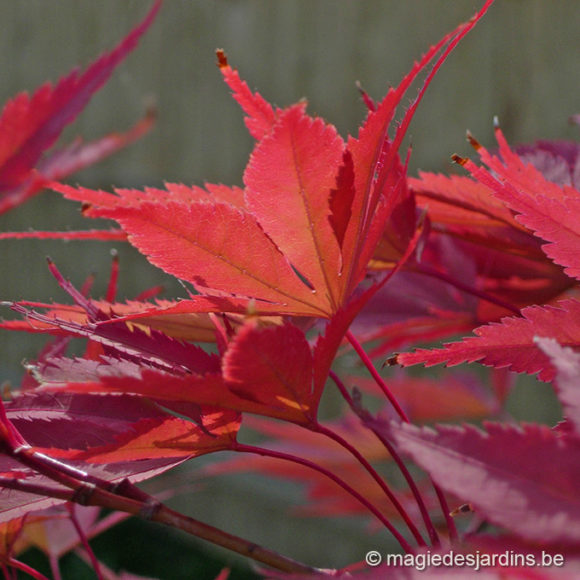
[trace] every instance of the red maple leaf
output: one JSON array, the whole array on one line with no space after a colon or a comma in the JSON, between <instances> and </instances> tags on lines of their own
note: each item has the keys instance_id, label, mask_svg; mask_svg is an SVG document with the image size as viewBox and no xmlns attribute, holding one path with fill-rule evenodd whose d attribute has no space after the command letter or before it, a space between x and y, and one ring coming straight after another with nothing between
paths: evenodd
<instances>
[{"instance_id":1,"label":"red maple leaf","mask_svg":"<svg viewBox=\"0 0 580 580\"><path fill-rule=\"evenodd\" d=\"M471 139L487 169L477 166L471 161L464 159L457 160L463 165L482 183L486 185L493 191L493 195L516 213L516 220L547 242L541 247L553 261L565 267L566 274L577 279L580 275L580 263L576 252L580 238L580 229L576 217L580 210L580 192L570 185L557 183L546 178L541 171L512 151L508 145L500 129L496 127L496 135L499 145L500 156L490 154L487 150L473 139Z\"/></svg>"},{"instance_id":2,"label":"red maple leaf","mask_svg":"<svg viewBox=\"0 0 580 580\"><path fill-rule=\"evenodd\" d=\"M550 381L554 376L554 369L548 357L538 347L535 341L536 336L554 338L562 345L580 348L580 302L573 299L558 302L558 306L531 306L522 310L522 317L506 317L499 323L492 323L473 330L476 336L466 338L461 342L445 344L444 348L431 350L419 349L412 353L402 353L396 356L396 361L406 366L422 363L428 366L444 363L451 366L467 362L479 361L483 364L498 368L507 367L516 372L537 373L541 380Z\"/></svg>"},{"instance_id":3,"label":"red maple leaf","mask_svg":"<svg viewBox=\"0 0 580 580\"><path fill-rule=\"evenodd\" d=\"M475 25L477 18L446 36L417 63L397 88L392 90L369 114L357 137L343 141L333 126L306 114L304 103L275 110L258 93L253 93L228 64L223 52L218 53L221 71L246 113L248 127L257 142L244 176L245 190L221 186L189 187L167 184L166 189L116 190L114 194L53 184L65 197L85 203L84 215L115 219L127 234L130 242L160 268L194 285L201 294L168 309L167 313L216 311L288 314L329 318L344 306L362 279L393 212L401 210L404 217L386 238L401 253L415 228L414 207L406 186L406 169L399 159L399 148L417 106L437 69L460 39ZM388 133L396 110L412 82L438 54L434 68L391 138ZM390 251L382 258L393 259Z\"/></svg>"},{"instance_id":4,"label":"red maple leaf","mask_svg":"<svg viewBox=\"0 0 580 580\"><path fill-rule=\"evenodd\" d=\"M127 133L110 135L84 146L79 140L41 160L43 153L53 145L64 128L75 119L87 104L95 92L104 85L116 67L137 44L140 38L152 23L160 7L160 2L156 2L144 20L109 53L104 54L82 73L75 69L53 86L49 83L42 85L31 97L26 93L20 93L5 105L0 118L0 214L23 202L42 189L48 181L61 178L101 159L138 138L150 128L153 118L149 115Z\"/></svg>"}]
</instances>

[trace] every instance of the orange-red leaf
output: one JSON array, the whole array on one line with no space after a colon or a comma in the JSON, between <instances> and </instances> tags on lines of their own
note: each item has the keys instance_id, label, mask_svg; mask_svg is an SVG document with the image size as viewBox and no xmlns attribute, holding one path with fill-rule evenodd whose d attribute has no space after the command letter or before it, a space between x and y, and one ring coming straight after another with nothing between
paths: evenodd
<instances>
[{"instance_id":1,"label":"orange-red leaf","mask_svg":"<svg viewBox=\"0 0 580 580\"><path fill-rule=\"evenodd\" d=\"M247 127L250 133L255 139L260 140L270 132L276 120L276 114L270 104L258 93L252 93L246 82L241 80L239 73L230 66L223 50L217 50L218 61L218 65L225 80L232 90L234 99L238 102L246 114L245 121Z\"/></svg>"},{"instance_id":2,"label":"orange-red leaf","mask_svg":"<svg viewBox=\"0 0 580 580\"><path fill-rule=\"evenodd\" d=\"M272 133L259 143L253 153L244 175L247 208L256 218L266 233L283 252L297 271L304 277L315 292L323 295L331 310L336 310L341 294L338 285L341 266L340 250L337 239L329 220L329 199L342 158L343 142L332 125L326 125L320 118L314 119L306 115L300 105L290 108L281 116Z\"/></svg>"}]
</instances>

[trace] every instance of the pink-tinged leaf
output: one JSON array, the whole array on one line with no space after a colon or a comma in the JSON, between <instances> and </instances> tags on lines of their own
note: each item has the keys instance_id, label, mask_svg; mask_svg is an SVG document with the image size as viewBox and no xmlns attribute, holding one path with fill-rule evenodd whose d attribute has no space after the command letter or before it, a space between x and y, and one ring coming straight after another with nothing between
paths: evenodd
<instances>
[{"instance_id":1,"label":"pink-tinged leaf","mask_svg":"<svg viewBox=\"0 0 580 580\"><path fill-rule=\"evenodd\" d=\"M96 304L85 297L66 280L62 276L51 261L49 266L58 283L73 299L78 307L84 310L85 316L80 318L73 308L68 316L61 318L40 313L17 303L8 303L13 310L22 314L30 320L38 322L45 328L50 327L58 328L66 335L87 338L101 345L105 352L119 357L138 361L167 369L203 373L219 370L219 358L206 352L198 346L175 339L151 327L135 325L125 321L117 321L110 309L100 310Z\"/></svg>"},{"instance_id":2,"label":"pink-tinged leaf","mask_svg":"<svg viewBox=\"0 0 580 580\"><path fill-rule=\"evenodd\" d=\"M125 322L106 324L97 324L93 321L84 324L66 320L51 318L31 310L22 309L16 305L12 305L14 310L23 314L33 321L37 321L42 324L59 328L64 335L86 338L101 345L107 353L131 360L139 361L170 370L185 369L195 372L210 372L219 368L219 362L216 356L208 353L199 347L170 337L161 332L148 328L144 328Z\"/></svg>"},{"instance_id":3,"label":"pink-tinged leaf","mask_svg":"<svg viewBox=\"0 0 580 580\"><path fill-rule=\"evenodd\" d=\"M558 398L562 404L563 408L563 413L569 423L573 425L576 437L580 436L580 354L568 347L563 347L553 338L535 337L535 342L543 353L548 356L553 366L556 370L556 376L555 381L557 386Z\"/></svg>"},{"instance_id":4,"label":"pink-tinged leaf","mask_svg":"<svg viewBox=\"0 0 580 580\"><path fill-rule=\"evenodd\" d=\"M161 4L157 1L144 20L112 51L103 55L81 74L77 69L59 81L54 87L46 83L30 97L25 93L20 94L6 104L0 118L0 191L6 192L7 200L0 209L6 209L21 201L12 199L14 190L30 177L31 173L45 150L52 146L66 125L73 121L86 105L94 93L104 85L117 65L135 48L140 38L152 23ZM101 154L90 153L96 158ZM102 147L111 149L111 144Z\"/></svg>"},{"instance_id":5,"label":"pink-tinged leaf","mask_svg":"<svg viewBox=\"0 0 580 580\"><path fill-rule=\"evenodd\" d=\"M580 476L580 447L574 442L568 443L544 426L530 425L519 427L489 423L484 432L474 427L439 426L437 430L392 424L388 430L401 451L407 454L425 470L441 488L469 502L486 519L509 530L522 538L537 542L559 544L577 544L580 540L580 503L577 491L577 483Z\"/></svg>"},{"instance_id":6,"label":"pink-tinged leaf","mask_svg":"<svg viewBox=\"0 0 580 580\"><path fill-rule=\"evenodd\" d=\"M276 120L276 114L270 104L257 93L252 93L246 82L241 80L238 72L229 65L225 54L223 50L218 50L217 53L219 68L226 82L232 90L234 99L238 102L246 114L245 121L247 127L250 133L256 140L260 140L270 132Z\"/></svg>"},{"instance_id":7,"label":"pink-tinged leaf","mask_svg":"<svg viewBox=\"0 0 580 580\"><path fill-rule=\"evenodd\" d=\"M149 132L155 122L155 112L152 110L147 112L146 116L126 132L109 134L97 140L86 143L79 139L62 149L52 152L38 164L37 169L42 179L52 181L61 179L86 167L94 164L136 141Z\"/></svg>"},{"instance_id":8,"label":"pink-tinged leaf","mask_svg":"<svg viewBox=\"0 0 580 580\"><path fill-rule=\"evenodd\" d=\"M477 419L488 418L499 410L499 405L489 394L487 387L475 376L456 373L444 380L403 375L389 378L388 384L389 388L413 424L420 424L463 419ZM349 377L345 380L345 384L352 384L362 391L378 396L383 395L373 380L360 377Z\"/></svg>"},{"instance_id":9,"label":"pink-tinged leaf","mask_svg":"<svg viewBox=\"0 0 580 580\"><path fill-rule=\"evenodd\" d=\"M539 140L532 145L516 146L515 151L525 163L529 163L539 170L546 179L561 186L568 185L580 190L580 144L574 141L554 140Z\"/></svg>"},{"instance_id":10,"label":"pink-tinged leaf","mask_svg":"<svg viewBox=\"0 0 580 580\"><path fill-rule=\"evenodd\" d=\"M577 250L580 240L580 228L576 217L580 211L580 192L570 186L554 183L545 178L540 171L530 164L526 164L520 157L509 148L501 131L497 127L496 136L499 143L501 157L492 155L478 143L475 144L482 161L489 169L477 166L469 160L458 159L474 177L493 190L495 196L518 214L516 219L522 224L548 243L541 247L554 262L565 267L565 271L570 277L580 278L580 263Z\"/></svg>"},{"instance_id":11,"label":"pink-tinged leaf","mask_svg":"<svg viewBox=\"0 0 580 580\"><path fill-rule=\"evenodd\" d=\"M401 271L371 298L354 321L351 330L363 342L375 341L373 349L374 356L387 354L408 344L423 340L433 340L472 330L480 321L477 311L480 301L474 296L450 283L450 279L460 280L465 287L477 288L476 265L472 257L448 237L431 235L423 251L423 257L420 264L409 264L409 271ZM431 276L412 270L427 263L435 275ZM443 279L437 278L436 274L444 274Z\"/></svg>"},{"instance_id":12,"label":"pink-tinged leaf","mask_svg":"<svg viewBox=\"0 0 580 580\"><path fill-rule=\"evenodd\" d=\"M65 504L44 510L37 511L27 514L23 529L15 550L16 554L21 553L32 546L58 559L81 544L78 532L70 518L70 513ZM130 517L128 513L114 512L99 520L102 510L97 506L83 506L76 504L74 508L75 519L85 535L89 539ZM8 522L2 525L7 526Z\"/></svg>"},{"instance_id":13,"label":"pink-tinged leaf","mask_svg":"<svg viewBox=\"0 0 580 580\"><path fill-rule=\"evenodd\" d=\"M186 460L185 449L179 447L180 439L187 445L193 442L188 435L198 433L200 428L190 421L181 418L181 437L175 423L177 418L167 414L158 406L143 398L117 394L113 396L97 396L66 393L37 393L19 397L6 404L7 416L30 445L64 457L67 464L110 481L120 481L127 477L134 482L148 479ZM70 458L71 455L87 452L92 448L106 447L133 432L134 426L145 423L161 425L165 421L170 421L173 440L168 441L161 436L152 438L149 451L143 443L134 453L142 458L137 462L121 454L117 461L112 455L109 462L97 464ZM4 488L0 492L0 521L6 521L33 509L40 509L62 501ZM1 456L0 461L0 473L3 478L12 473L17 473L26 481L62 491L64 488L29 470L7 456ZM239 424L239 416L227 412L222 415L224 428L227 423L233 434ZM160 454L155 442L176 443L174 448L165 447L165 454ZM219 441L224 442L220 431ZM194 452L191 445L188 452Z\"/></svg>"},{"instance_id":14,"label":"pink-tinged leaf","mask_svg":"<svg viewBox=\"0 0 580 580\"><path fill-rule=\"evenodd\" d=\"M151 302L129 301L121 303L91 300L91 303L113 321L117 323L134 319L133 328L136 326L147 332L149 328L159 331L175 339L200 342L215 342L215 326L207 313L200 313L165 314L157 316L149 314L154 310L158 310L162 312L178 303L162 300ZM50 304L24 301L16 303L22 307L29 307L46 310L45 315L54 320L73 321L81 325L86 325L89 321L86 310L77 305L61 304ZM33 333L48 333L56 335L66 334L66 332L53 322L49 323L29 319L5 321L0 322L0 327L8 330L21 331Z\"/></svg>"},{"instance_id":15,"label":"pink-tinged leaf","mask_svg":"<svg viewBox=\"0 0 580 580\"><path fill-rule=\"evenodd\" d=\"M539 336L554 338L560 345L580 348L580 301L569 299L558 302L558 306L532 306L522 310L522 317L506 317L499 323L492 323L474 330L475 337L467 337L461 342L445 344L443 349L428 350L419 349L412 353L401 353L396 356L396 361L405 366L409 366L421 363L430 366L437 364L456 365L461 363L478 361L485 365L500 368L506 367L516 372L537 373L540 380L551 381L554 377L555 371L548 356L542 352L534 342L534 337Z\"/></svg>"},{"instance_id":16,"label":"pink-tinged leaf","mask_svg":"<svg viewBox=\"0 0 580 580\"><path fill-rule=\"evenodd\" d=\"M177 417L167 416L155 418L141 419L132 425L131 429L119 434L114 440L109 443L92 447L80 452L70 451L63 453L54 453L52 449L44 450L47 454L62 458L85 461L91 464L105 464L117 462L132 462L157 458L176 457L190 458L231 448L241 422L239 413L215 409L201 409L202 426L196 425Z\"/></svg>"},{"instance_id":17,"label":"pink-tinged leaf","mask_svg":"<svg viewBox=\"0 0 580 580\"><path fill-rule=\"evenodd\" d=\"M255 216L266 233L288 258L292 265L307 281L314 291L323 295L334 312L340 300L339 274L341 267L340 250L336 236L330 224L329 196L336 182L336 175L343 156L343 142L332 125L325 125L320 118L314 119L305 115L301 106L293 106L280 117L271 134L260 141L253 153L244 175L246 187L246 201L249 211Z\"/></svg>"}]
</instances>

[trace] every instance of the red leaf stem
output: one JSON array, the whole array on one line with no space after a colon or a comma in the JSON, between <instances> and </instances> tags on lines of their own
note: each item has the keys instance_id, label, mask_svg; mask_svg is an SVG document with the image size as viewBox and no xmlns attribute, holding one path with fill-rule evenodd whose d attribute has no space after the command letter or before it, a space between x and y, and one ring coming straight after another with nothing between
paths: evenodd
<instances>
[{"instance_id":1,"label":"red leaf stem","mask_svg":"<svg viewBox=\"0 0 580 580\"><path fill-rule=\"evenodd\" d=\"M416 526L405 509L401 504L388 485L364 456L344 438L330 429L319 423L317 423L308 428L313 431L326 436L337 443L352 455L363 467L380 487L399 513L416 540L419 546L426 546L426 543Z\"/></svg>"},{"instance_id":2,"label":"red leaf stem","mask_svg":"<svg viewBox=\"0 0 580 580\"><path fill-rule=\"evenodd\" d=\"M372 418L369 412L363 409L353 398L348 391L341 379L331 370L329 374L339 390L341 394L353 412L360 417L363 422L375 435L385 447L399 468L414 496L422 516L428 534L433 545L440 545L440 540L419 490L412 476L395 448L388 439L381 434L372 424Z\"/></svg>"},{"instance_id":3,"label":"red leaf stem","mask_svg":"<svg viewBox=\"0 0 580 580\"><path fill-rule=\"evenodd\" d=\"M233 450L244 453L248 453L287 461L301 465L311 469L327 477L333 481L363 505L389 530L399 543L406 553L412 553L413 549L410 545L400 533L386 517L367 499L334 473L319 465L306 459L279 451L238 443L233 446Z\"/></svg>"},{"instance_id":4,"label":"red leaf stem","mask_svg":"<svg viewBox=\"0 0 580 580\"><path fill-rule=\"evenodd\" d=\"M20 561L13 558L9 558L8 563L11 567L16 568L31 576L33 578L37 580L50 580L50 579L30 566L25 563ZM6 574L6 569L4 569L5 579L11 577Z\"/></svg>"},{"instance_id":5,"label":"red leaf stem","mask_svg":"<svg viewBox=\"0 0 580 580\"><path fill-rule=\"evenodd\" d=\"M87 537L78 520L75 509L75 504L68 503L67 508L70 515L70 519L89 557L93 569L98 580L105 580L101 571L99 562L94 552L91 547Z\"/></svg>"},{"instance_id":6,"label":"red leaf stem","mask_svg":"<svg viewBox=\"0 0 580 580\"><path fill-rule=\"evenodd\" d=\"M361 360L396 411L403 421L407 423L411 423L405 412L400 405L395 397L379 374L371 360L361 345L351 331L347 331L346 337L357 353Z\"/></svg>"}]
</instances>

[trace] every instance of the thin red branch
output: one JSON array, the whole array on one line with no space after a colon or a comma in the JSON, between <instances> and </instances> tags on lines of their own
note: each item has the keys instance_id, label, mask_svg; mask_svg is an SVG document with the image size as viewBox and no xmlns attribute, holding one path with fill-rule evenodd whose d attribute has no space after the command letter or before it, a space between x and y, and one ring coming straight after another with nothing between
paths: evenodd
<instances>
[{"instance_id":1,"label":"thin red branch","mask_svg":"<svg viewBox=\"0 0 580 580\"><path fill-rule=\"evenodd\" d=\"M417 486L409 471L394 446L369 421L371 415L359 405L355 401L350 394L341 380L334 371L330 371L330 376L335 383L341 394L353 412L359 416L366 426L370 428L375 435L385 447L395 462L410 488L416 501L422 516L429 537L433 545L440 545L440 540L423 499Z\"/></svg>"},{"instance_id":2,"label":"thin red branch","mask_svg":"<svg viewBox=\"0 0 580 580\"><path fill-rule=\"evenodd\" d=\"M265 457L269 457L294 463L301 465L318 472L333 481L358 501L376 517L393 535L397 540L406 553L411 553L413 550L409 544L401 534L381 512L367 499L334 473L315 463L303 458L282 452L264 448L236 443L234 449L235 451L255 454Z\"/></svg>"}]
</instances>

